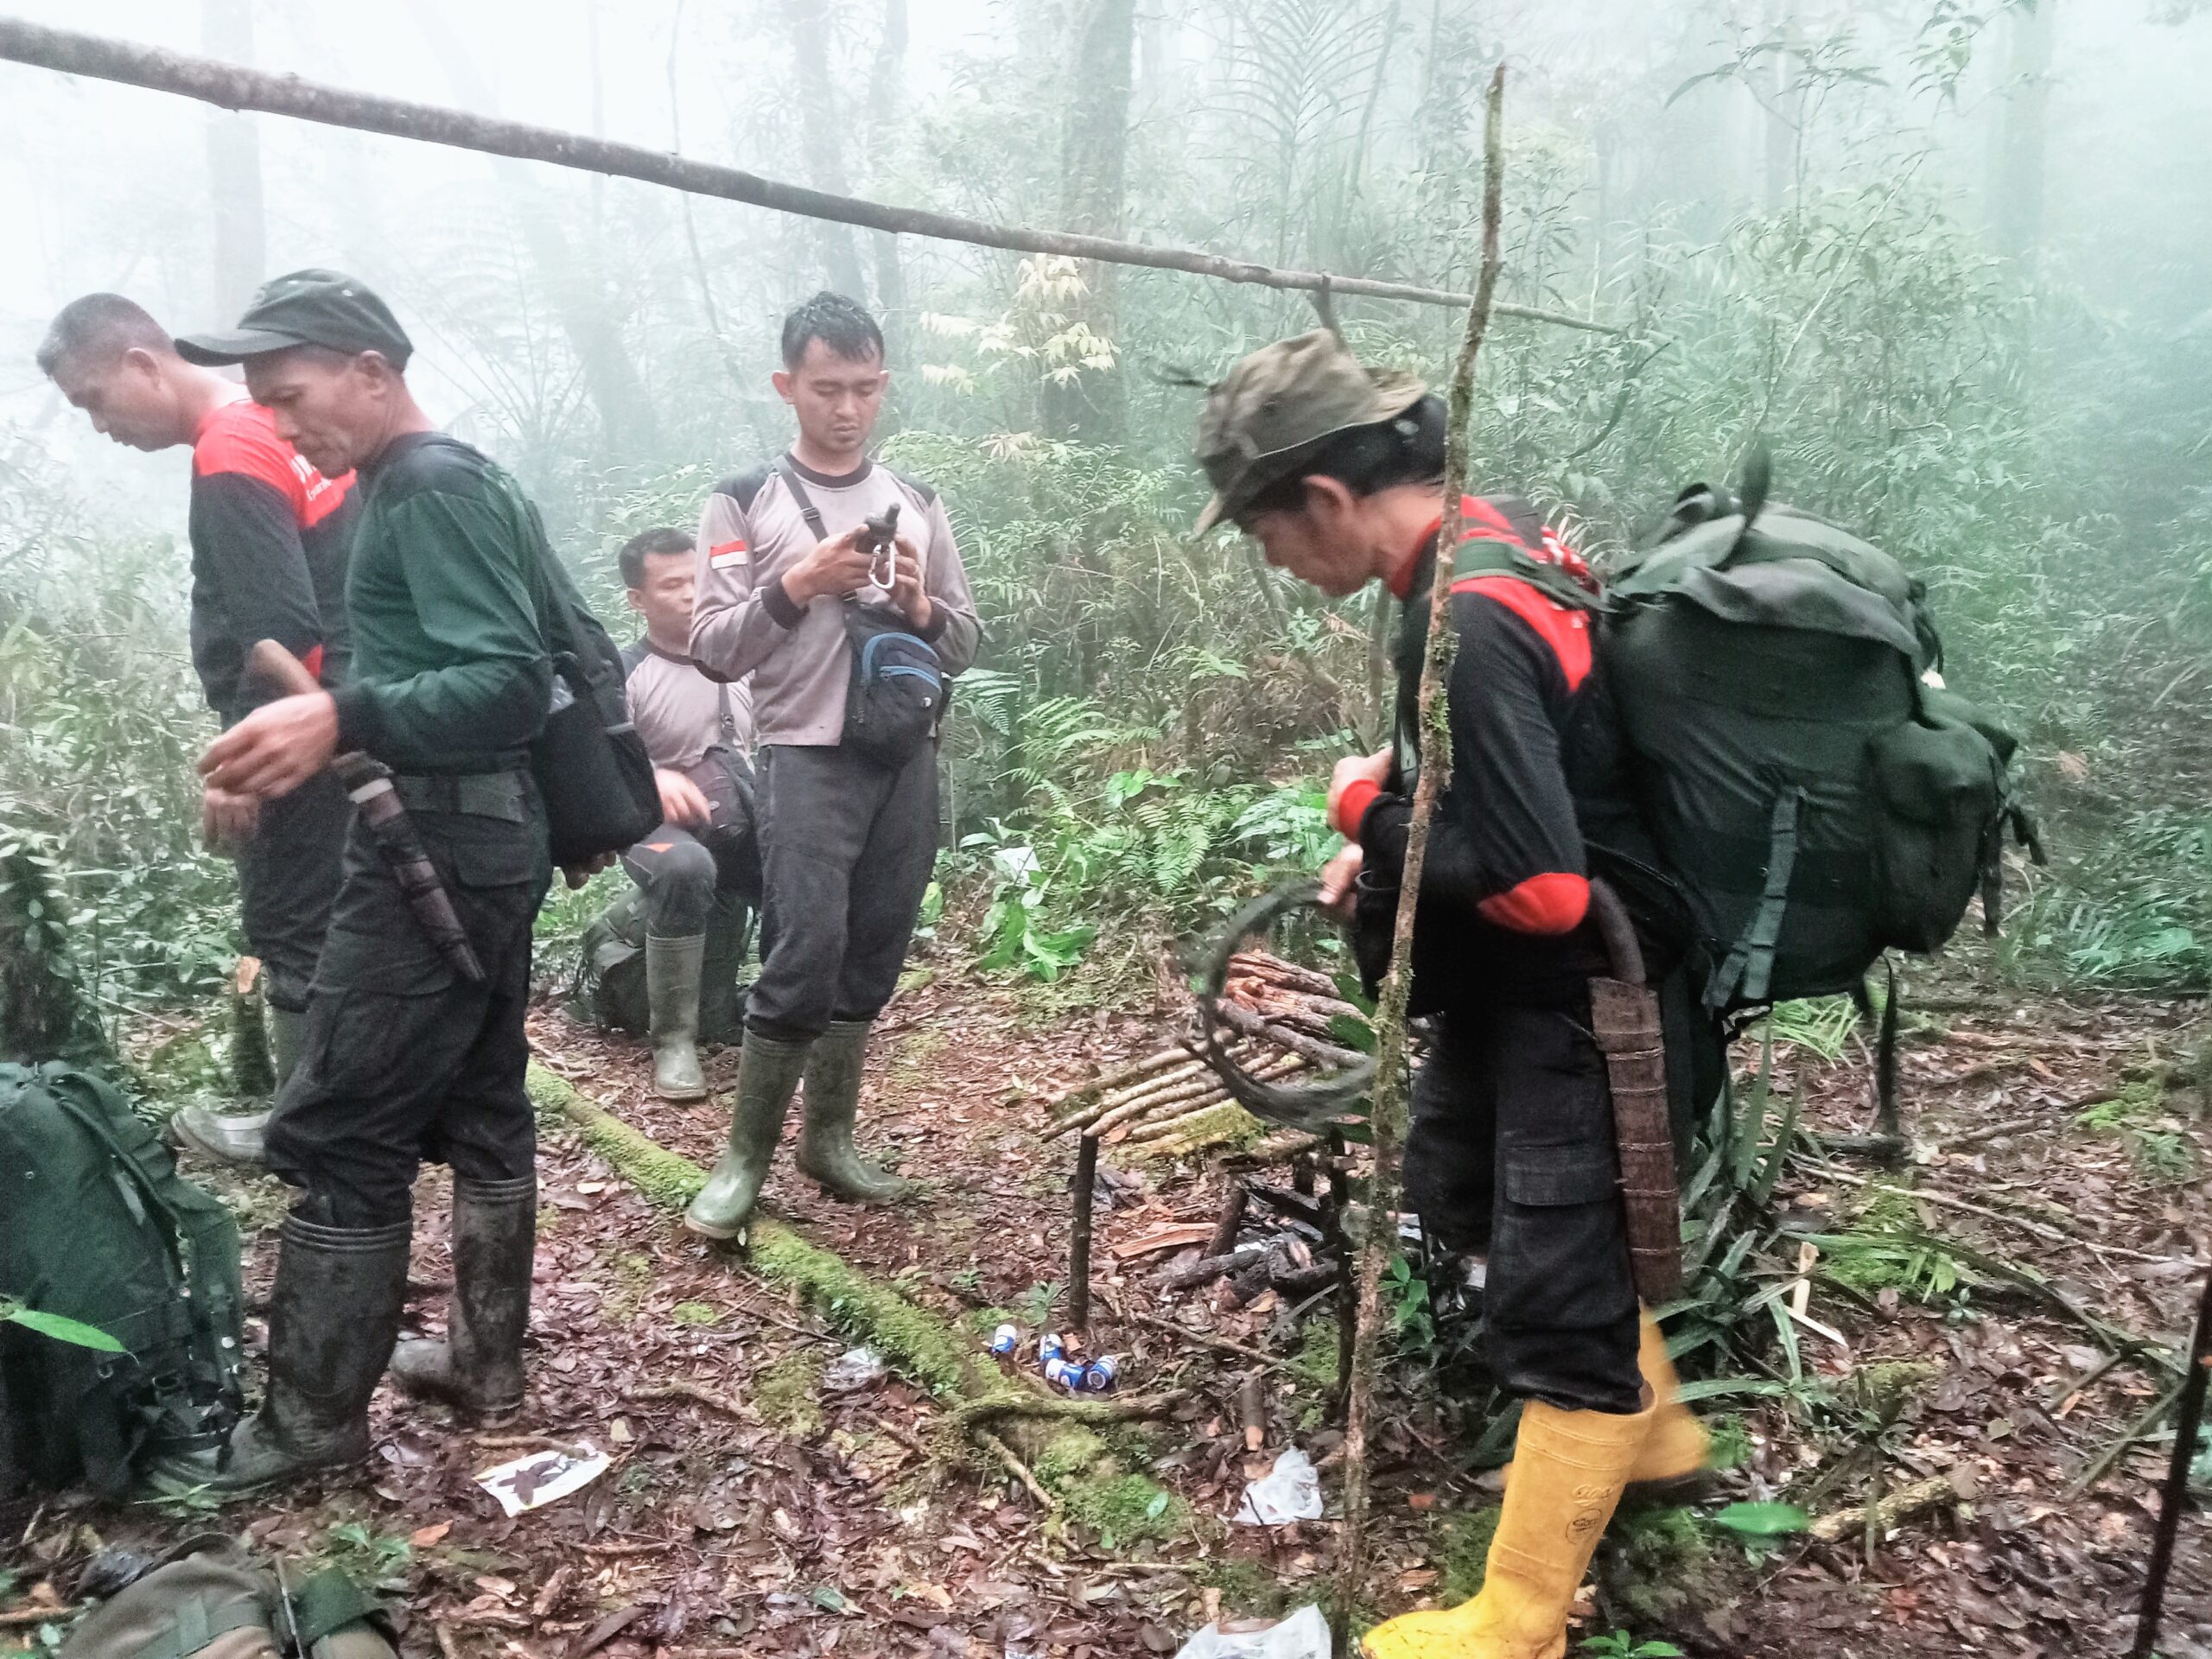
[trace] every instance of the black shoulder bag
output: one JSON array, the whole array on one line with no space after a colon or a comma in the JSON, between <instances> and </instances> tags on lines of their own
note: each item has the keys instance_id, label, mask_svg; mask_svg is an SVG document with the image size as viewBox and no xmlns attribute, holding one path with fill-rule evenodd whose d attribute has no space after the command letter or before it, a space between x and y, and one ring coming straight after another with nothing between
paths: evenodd
<instances>
[{"instance_id":1,"label":"black shoulder bag","mask_svg":"<svg viewBox=\"0 0 2212 1659\"><path fill-rule=\"evenodd\" d=\"M945 679L938 654L898 611L846 596L843 609L844 626L852 657L841 743L887 769L898 769L938 734L946 701ZM822 542L830 538L820 514L787 460L779 459L776 467L810 531Z\"/></svg>"},{"instance_id":2,"label":"black shoulder bag","mask_svg":"<svg viewBox=\"0 0 2212 1659\"><path fill-rule=\"evenodd\" d=\"M550 705L543 730L531 746L531 767L546 810L551 863L563 868L626 849L649 836L663 817L652 758L628 715L624 671L620 654L551 550L534 505L524 502L544 591L539 611L541 631L555 671Z\"/></svg>"}]
</instances>

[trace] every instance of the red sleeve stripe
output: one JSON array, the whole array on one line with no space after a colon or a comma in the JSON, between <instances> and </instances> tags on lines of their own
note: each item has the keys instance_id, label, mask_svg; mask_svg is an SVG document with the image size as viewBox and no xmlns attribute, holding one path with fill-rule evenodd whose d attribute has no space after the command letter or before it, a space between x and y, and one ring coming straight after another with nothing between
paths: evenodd
<instances>
[{"instance_id":1,"label":"red sleeve stripe","mask_svg":"<svg viewBox=\"0 0 2212 1659\"><path fill-rule=\"evenodd\" d=\"M1590 887L1585 877L1565 873L1548 873L1527 879L1508 891L1479 902L1478 912L1488 922L1520 932L1551 936L1565 935L1580 925L1587 912Z\"/></svg>"},{"instance_id":2,"label":"red sleeve stripe","mask_svg":"<svg viewBox=\"0 0 2212 1659\"><path fill-rule=\"evenodd\" d=\"M322 643L318 642L306 652L300 659L308 674L319 682L321 678L324 661L325 648Z\"/></svg>"},{"instance_id":3,"label":"red sleeve stripe","mask_svg":"<svg viewBox=\"0 0 2212 1659\"><path fill-rule=\"evenodd\" d=\"M1379 785L1369 779L1360 779L1348 785L1338 797L1332 826L1350 841L1358 841L1360 829L1367 812L1382 791Z\"/></svg>"},{"instance_id":4,"label":"red sleeve stripe","mask_svg":"<svg viewBox=\"0 0 2212 1659\"><path fill-rule=\"evenodd\" d=\"M1529 583L1507 575L1470 577L1452 583L1452 594L1476 594L1493 600L1524 620L1549 646L1559 662L1570 692L1579 690L1592 669L1592 652L1587 613L1557 604Z\"/></svg>"}]
</instances>

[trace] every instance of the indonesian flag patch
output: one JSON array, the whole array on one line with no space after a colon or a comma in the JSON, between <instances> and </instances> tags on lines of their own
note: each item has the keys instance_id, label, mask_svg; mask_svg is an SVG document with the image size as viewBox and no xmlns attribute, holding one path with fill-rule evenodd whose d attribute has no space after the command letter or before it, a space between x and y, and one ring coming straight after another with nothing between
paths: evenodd
<instances>
[{"instance_id":1,"label":"indonesian flag patch","mask_svg":"<svg viewBox=\"0 0 2212 1659\"><path fill-rule=\"evenodd\" d=\"M710 569L720 569L736 565L750 564L749 543L740 538L714 545L709 550Z\"/></svg>"}]
</instances>

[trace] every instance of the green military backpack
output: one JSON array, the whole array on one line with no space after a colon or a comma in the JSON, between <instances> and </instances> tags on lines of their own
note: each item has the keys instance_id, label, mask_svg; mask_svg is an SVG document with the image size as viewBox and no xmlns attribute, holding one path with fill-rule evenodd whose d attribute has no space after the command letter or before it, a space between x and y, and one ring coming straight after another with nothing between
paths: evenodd
<instances>
[{"instance_id":1,"label":"green military backpack","mask_svg":"<svg viewBox=\"0 0 2212 1659\"><path fill-rule=\"evenodd\" d=\"M60 1649L58 1659L394 1659L391 1622L381 1606L337 1568L327 1568L297 1581L263 1570L226 1549L192 1552L156 1568L115 1594L85 1618Z\"/></svg>"},{"instance_id":2,"label":"green military backpack","mask_svg":"<svg viewBox=\"0 0 2212 1659\"><path fill-rule=\"evenodd\" d=\"M99 1329L122 1346L118 1354L60 1339L16 1324L0 1324L0 1484L58 1486L79 1478L111 1495L128 1489L136 1468L155 1456L208 1446L227 1432L238 1414L242 1302L238 1227L222 1203L177 1176L173 1156L116 1088L84 1071L54 1062L35 1067L0 1065L0 1298Z\"/></svg>"},{"instance_id":3,"label":"green military backpack","mask_svg":"<svg viewBox=\"0 0 2212 1659\"><path fill-rule=\"evenodd\" d=\"M1684 490L1657 541L1609 583L1602 648L1624 728L1642 815L1687 893L1711 964L1704 1000L1719 1014L1800 997L1849 993L1866 1004L1865 977L1887 948L1929 953L1950 938L1978 891L1990 931L1999 923L2003 832L2008 824L2040 862L2042 851L2006 776L2017 740L1941 683L1942 649L1920 583L1885 552L1809 513L1766 501L1769 467L1762 452L1747 468L1740 505L1703 485Z\"/></svg>"}]
</instances>

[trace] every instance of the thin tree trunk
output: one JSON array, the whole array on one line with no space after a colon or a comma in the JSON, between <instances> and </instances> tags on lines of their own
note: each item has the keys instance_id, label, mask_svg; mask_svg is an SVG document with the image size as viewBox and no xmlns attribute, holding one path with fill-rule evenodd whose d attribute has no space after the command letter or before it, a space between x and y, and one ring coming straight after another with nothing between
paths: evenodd
<instances>
[{"instance_id":1,"label":"thin tree trunk","mask_svg":"<svg viewBox=\"0 0 2212 1659\"><path fill-rule=\"evenodd\" d=\"M209 116L207 135L213 240L213 296L215 315L227 321L240 315L265 274L266 250L263 179L256 118L245 113L215 112ZM251 0L202 0L203 45L212 54L243 64L252 64L255 55Z\"/></svg>"},{"instance_id":2,"label":"thin tree trunk","mask_svg":"<svg viewBox=\"0 0 2212 1659\"><path fill-rule=\"evenodd\" d=\"M1768 84L1761 98L1764 200L1768 213L1779 213L1789 204L1791 181L1795 173L1800 130L1789 116L1792 71L1790 46L1796 38L1794 10L1785 3L1773 11L1772 34L1783 46L1770 55Z\"/></svg>"},{"instance_id":3,"label":"thin tree trunk","mask_svg":"<svg viewBox=\"0 0 2212 1659\"><path fill-rule=\"evenodd\" d=\"M881 194L891 168L892 146L906 104L904 74L910 34L907 0L884 0L881 33L870 79L870 120L868 133L868 160L870 188ZM878 317L894 354L908 304L899 240L895 233L878 231L873 237Z\"/></svg>"},{"instance_id":4,"label":"thin tree trunk","mask_svg":"<svg viewBox=\"0 0 2212 1659\"><path fill-rule=\"evenodd\" d=\"M1381 1284L1397 1243L1393 1216L1399 1192L1399 1156L1407 1117L1407 1023L1414 919L1435 804L1447 781L1452 752L1446 688L1457 641L1450 618L1448 562L1459 537L1476 360L1488 326L1501 259L1503 62L1490 79L1485 118L1482 259L1475 297L1449 389L1443 512L1431 586L1429 624L1417 702L1421 759L1405 853L1389 968L1375 1020L1377 1069L1370 1115L1372 1161L1367 1230L1357 1257L1357 1316L1344 1438L1344 1541L1335 1592L1335 1643L1349 1653L1349 1622L1364 1585L1370 1501L1368 1449L1382 1317Z\"/></svg>"},{"instance_id":5,"label":"thin tree trunk","mask_svg":"<svg viewBox=\"0 0 2212 1659\"><path fill-rule=\"evenodd\" d=\"M698 289L702 315L734 382L742 381L741 365L725 331L714 295L710 275L697 231L691 197L688 193L681 195L681 212L694 277ZM681 153L683 148L677 68L682 39L683 0L677 0L671 21L670 46L666 71L672 153Z\"/></svg>"},{"instance_id":6,"label":"thin tree trunk","mask_svg":"<svg viewBox=\"0 0 2212 1659\"><path fill-rule=\"evenodd\" d=\"M821 0L786 0L783 10L791 32L798 77L794 92L801 118L801 143L808 174L817 188L842 195L849 192L843 163L840 118L830 72ZM868 298L855 238L849 226L826 221L818 226L818 247L830 287L863 305Z\"/></svg>"},{"instance_id":7,"label":"thin tree trunk","mask_svg":"<svg viewBox=\"0 0 2212 1659\"><path fill-rule=\"evenodd\" d=\"M1089 234L1118 238L1125 226L1127 156L1136 17L1135 0L1081 0L1067 78L1073 90L1063 131L1061 218L1073 229ZM1043 397L1045 425L1054 435L1070 434L1090 442L1111 441L1120 435L1126 412L1126 387L1119 366L1104 370L1084 369L1071 379L1046 381ZM1082 268L1086 291L1072 318L1109 343L1117 328L1118 272L1109 264L1090 261Z\"/></svg>"},{"instance_id":8,"label":"thin tree trunk","mask_svg":"<svg viewBox=\"0 0 2212 1659\"><path fill-rule=\"evenodd\" d=\"M2010 15L2011 41L1993 181L1993 227L1998 250L2028 270L2034 267L2042 238L2047 153L2047 116L2058 0L2034 0Z\"/></svg>"}]
</instances>

